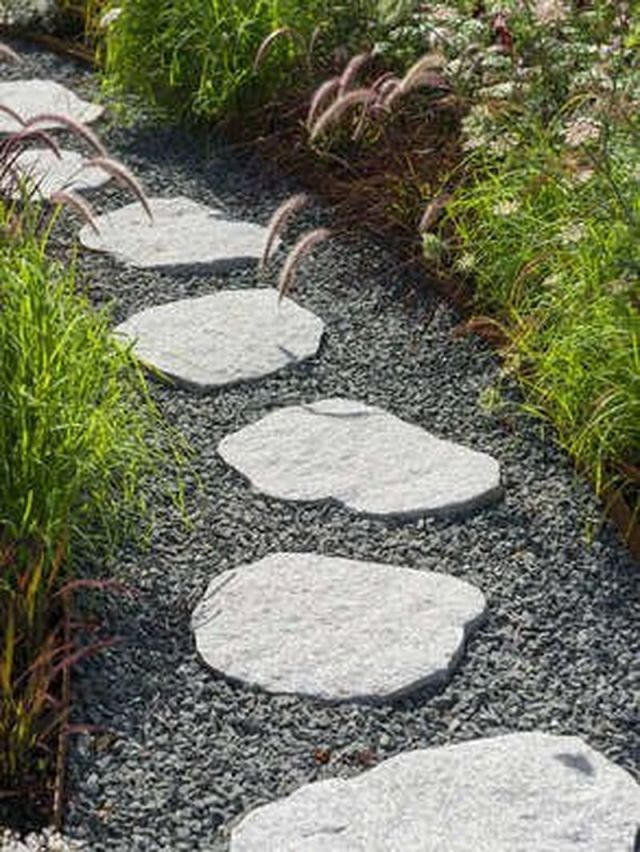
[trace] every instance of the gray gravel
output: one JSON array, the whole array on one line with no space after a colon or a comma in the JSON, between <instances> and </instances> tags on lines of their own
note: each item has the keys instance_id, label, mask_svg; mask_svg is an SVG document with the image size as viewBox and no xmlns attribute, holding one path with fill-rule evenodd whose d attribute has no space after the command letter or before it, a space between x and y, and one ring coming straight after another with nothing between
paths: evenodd
<instances>
[{"instance_id":1,"label":"gray gravel","mask_svg":"<svg viewBox=\"0 0 640 852\"><path fill-rule=\"evenodd\" d=\"M459 742L481 736L533 730L576 735L637 775L640 744L638 709L638 571L610 527L598 527L599 506L587 486L573 475L571 462L533 420L509 411L484 412L478 400L499 378L499 362L478 339L452 337L456 319L450 310L414 293L398 262L382 247L354 235L323 244L300 276L294 298L327 321L327 337L318 357L277 375L203 396L154 384L153 392L168 419L182 429L195 448L195 464L202 479L202 496L190 502L195 527L185 531L158 495L158 519L150 552L123 551L112 570L137 590L135 599L119 599L109 607L110 629L122 639L117 646L83 665L76 680L76 721L104 727L105 733L77 736L72 745L67 834L95 851L226 850L228 824L252 806L279 798L313 779L354 775L373 762L411 748ZM188 617L213 576L239 563L256 560L275 550L307 550L444 571L478 585L488 598L488 619L471 639L452 682L435 696L425 691L384 706L326 706L293 697L275 697L228 683L206 670L196 656ZM356 517L337 506L293 506L251 492L245 480L222 463L214 448L222 437L265 415L273 406L339 395L378 405L437 434L494 455L502 464L505 500L464 520L431 518L401 523ZM183 194L210 205L221 199L232 214L265 224L272 209L295 187L245 165L214 147L206 157L200 142L177 129L135 126L119 130L101 123L111 149L138 173L151 193ZM217 275L129 270L96 255L82 260L96 304L114 300L114 322L155 303L209 293L226 286L254 287L255 273L247 269ZM66 61L34 52L21 71L49 75L85 94L91 86L84 72ZM315 205L302 226L331 224L331 212ZM119 192L110 189L100 197L111 206ZM20 76L4 66L2 75Z\"/></svg>"}]
</instances>

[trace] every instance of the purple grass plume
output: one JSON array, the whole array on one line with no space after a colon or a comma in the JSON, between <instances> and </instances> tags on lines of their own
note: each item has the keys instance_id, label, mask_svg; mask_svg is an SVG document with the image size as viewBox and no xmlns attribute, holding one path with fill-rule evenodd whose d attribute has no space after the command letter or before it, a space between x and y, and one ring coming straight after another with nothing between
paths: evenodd
<instances>
[{"instance_id":1,"label":"purple grass plume","mask_svg":"<svg viewBox=\"0 0 640 852\"><path fill-rule=\"evenodd\" d=\"M267 236L264 250L260 262L260 271L264 271L268 265L276 239L283 231L291 217L299 210L308 203L308 196L304 193L298 193L285 200L276 210L272 215L267 227Z\"/></svg>"},{"instance_id":2,"label":"purple grass plume","mask_svg":"<svg viewBox=\"0 0 640 852\"><path fill-rule=\"evenodd\" d=\"M66 115L55 113L42 113L31 118L25 122L25 128L37 127L37 125L45 122L50 123L61 124L75 135L84 140L97 155L103 157L108 157L108 153L105 147L99 139L96 134L85 125Z\"/></svg>"},{"instance_id":3,"label":"purple grass plume","mask_svg":"<svg viewBox=\"0 0 640 852\"><path fill-rule=\"evenodd\" d=\"M130 190L140 202L148 216L150 221L154 222L154 217L145 192L141 184L127 168L123 164L118 161L108 157L95 157L85 161L81 168L99 168L108 174L121 184Z\"/></svg>"},{"instance_id":4,"label":"purple grass plume","mask_svg":"<svg viewBox=\"0 0 640 852\"><path fill-rule=\"evenodd\" d=\"M289 292L294 282L296 272L302 260L306 256L314 249L316 245L325 240L331 235L330 229L320 228L309 232L302 236L294 246L287 257L280 274L278 283L279 301Z\"/></svg>"},{"instance_id":5,"label":"purple grass plume","mask_svg":"<svg viewBox=\"0 0 640 852\"><path fill-rule=\"evenodd\" d=\"M450 194L445 194L434 199L429 203L425 209L418 226L419 233L426 233L431 229L452 197Z\"/></svg>"},{"instance_id":6,"label":"purple grass plume","mask_svg":"<svg viewBox=\"0 0 640 852\"><path fill-rule=\"evenodd\" d=\"M72 190L60 190L52 194L50 199L53 204L64 206L70 208L80 215L90 226L96 234L100 233L99 228L92 209L88 202Z\"/></svg>"},{"instance_id":7,"label":"purple grass plume","mask_svg":"<svg viewBox=\"0 0 640 852\"><path fill-rule=\"evenodd\" d=\"M327 80L317 88L311 100L306 120L306 127L310 130L314 123L318 115L324 107L326 102L338 91L340 83L340 77L334 77Z\"/></svg>"},{"instance_id":8,"label":"purple grass plume","mask_svg":"<svg viewBox=\"0 0 640 852\"><path fill-rule=\"evenodd\" d=\"M371 53L365 52L354 56L347 64L340 78L338 96L342 97L346 92L350 90L356 78L360 71L369 61L371 57Z\"/></svg>"},{"instance_id":9,"label":"purple grass plume","mask_svg":"<svg viewBox=\"0 0 640 852\"><path fill-rule=\"evenodd\" d=\"M376 95L371 89L362 88L350 91L340 98L337 99L328 109L323 112L315 122L310 131L310 142L313 142L341 118L343 114L353 107L359 105L368 105Z\"/></svg>"}]
</instances>

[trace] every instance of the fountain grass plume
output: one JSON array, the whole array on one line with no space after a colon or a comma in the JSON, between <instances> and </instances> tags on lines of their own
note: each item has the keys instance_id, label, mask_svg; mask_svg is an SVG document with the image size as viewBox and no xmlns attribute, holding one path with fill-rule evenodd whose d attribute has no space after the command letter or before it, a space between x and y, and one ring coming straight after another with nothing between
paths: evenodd
<instances>
[{"instance_id":1,"label":"fountain grass plume","mask_svg":"<svg viewBox=\"0 0 640 852\"><path fill-rule=\"evenodd\" d=\"M361 104L366 105L375 97L375 93L371 89L361 88L348 92L343 96L339 98L319 116L312 127L310 133L310 142L312 143L320 136L328 130L331 125L336 123L349 109Z\"/></svg>"},{"instance_id":2,"label":"fountain grass plume","mask_svg":"<svg viewBox=\"0 0 640 852\"><path fill-rule=\"evenodd\" d=\"M418 230L421 234L429 231L433 226L448 203L453 197L449 194L445 194L433 199L426 207L418 225Z\"/></svg>"},{"instance_id":3,"label":"fountain grass plume","mask_svg":"<svg viewBox=\"0 0 640 852\"><path fill-rule=\"evenodd\" d=\"M327 80L317 88L311 100L306 120L306 125L307 129L311 129L316 119L318 114L322 109L327 100L338 91L340 84L340 77L335 76Z\"/></svg>"},{"instance_id":4,"label":"fountain grass plume","mask_svg":"<svg viewBox=\"0 0 640 852\"><path fill-rule=\"evenodd\" d=\"M130 171L123 164L116 160L108 157L95 157L85 161L82 166L82 169L94 167L102 170L111 176L118 182L130 190L140 202L152 223L155 220L145 192L141 184Z\"/></svg>"},{"instance_id":5,"label":"fountain grass plume","mask_svg":"<svg viewBox=\"0 0 640 852\"><path fill-rule=\"evenodd\" d=\"M41 113L24 122L25 128L37 127L38 124L47 123L61 124L75 135L85 141L92 150L99 156L104 157L108 157L108 153L105 147L96 134L85 125L79 122L67 115L56 113Z\"/></svg>"},{"instance_id":6,"label":"fountain grass plume","mask_svg":"<svg viewBox=\"0 0 640 852\"><path fill-rule=\"evenodd\" d=\"M338 97L342 97L346 92L350 90L357 76L362 68L369 62L371 55L368 51L353 56L346 66L342 74L339 79Z\"/></svg>"},{"instance_id":7,"label":"fountain grass plume","mask_svg":"<svg viewBox=\"0 0 640 852\"><path fill-rule=\"evenodd\" d=\"M320 228L309 232L302 236L294 246L287 257L280 274L278 284L279 300L281 300L290 290L295 280L295 275L302 261L320 242L324 241L331 235L331 231L326 228Z\"/></svg>"},{"instance_id":8,"label":"fountain grass plume","mask_svg":"<svg viewBox=\"0 0 640 852\"><path fill-rule=\"evenodd\" d=\"M88 224L96 234L100 233L93 209L89 203L77 193L69 189L61 189L51 194L50 199L53 204L70 208L79 214L82 219Z\"/></svg>"},{"instance_id":9,"label":"fountain grass plume","mask_svg":"<svg viewBox=\"0 0 640 852\"><path fill-rule=\"evenodd\" d=\"M264 271L267 267L276 240L283 231L291 217L299 210L308 203L308 196L304 193L298 193L285 200L275 211L272 216L267 227L267 236L264 251L260 261L260 271Z\"/></svg>"},{"instance_id":10,"label":"fountain grass plume","mask_svg":"<svg viewBox=\"0 0 640 852\"><path fill-rule=\"evenodd\" d=\"M0 42L0 61L9 61L19 63L22 61L20 55L11 48L3 42Z\"/></svg>"},{"instance_id":11,"label":"fountain grass plume","mask_svg":"<svg viewBox=\"0 0 640 852\"><path fill-rule=\"evenodd\" d=\"M259 68L275 42L284 37L292 39L292 32L290 27L286 26L282 26L271 32L261 43L256 54L253 65L253 71L256 72Z\"/></svg>"}]
</instances>

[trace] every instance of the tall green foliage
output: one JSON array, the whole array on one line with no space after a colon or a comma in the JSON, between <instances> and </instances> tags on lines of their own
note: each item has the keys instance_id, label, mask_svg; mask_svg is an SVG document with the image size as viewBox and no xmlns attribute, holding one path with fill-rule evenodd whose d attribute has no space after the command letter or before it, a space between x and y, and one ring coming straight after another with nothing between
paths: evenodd
<instances>
[{"instance_id":1,"label":"tall green foliage","mask_svg":"<svg viewBox=\"0 0 640 852\"><path fill-rule=\"evenodd\" d=\"M32 234L17 236L18 229L31 226L25 218L12 217L0 207L0 538L0 791L17 790L22 801L42 793L40 784L50 778L53 754L51 740L64 720L64 708L60 693L60 677L75 653L69 643L62 598L80 560L103 555L119 539L136 530L147 513L146 486L149 476L169 470L175 454L146 389L145 382L129 350L113 338L107 313L97 313L75 289L73 269L47 258L43 241Z\"/></svg>"},{"instance_id":2,"label":"tall green foliage","mask_svg":"<svg viewBox=\"0 0 640 852\"><path fill-rule=\"evenodd\" d=\"M123 0L121 14L109 27L105 59L108 85L138 92L157 105L168 107L179 114L211 119L260 103L280 85L291 88L317 53L341 45L347 46L355 33L366 28L373 18L377 4L372 0L352 0L346 2L323 0L171 0ZM291 35L275 39L259 69L253 67L261 44L273 32L284 27L291 28Z\"/></svg>"}]
</instances>

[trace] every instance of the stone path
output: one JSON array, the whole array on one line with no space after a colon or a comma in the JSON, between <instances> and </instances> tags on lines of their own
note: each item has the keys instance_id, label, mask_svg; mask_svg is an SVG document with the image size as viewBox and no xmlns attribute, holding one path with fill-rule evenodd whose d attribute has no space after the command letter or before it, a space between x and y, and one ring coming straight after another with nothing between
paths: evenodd
<instances>
[{"instance_id":1,"label":"stone path","mask_svg":"<svg viewBox=\"0 0 640 852\"><path fill-rule=\"evenodd\" d=\"M631 852L640 822L640 789L630 776L578 739L539 732L481 739L462 744L403 753L348 781L335 779L304 786L291 796L251 811L232 831L231 852L302 851L493 852ZM323 554L276 552L215 577L191 619L197 648L205 663L221 675L270 692L304 695L329 701L389 701L420 686L443 684L464 661L463 644L468 631L478 629L491 592L444 574ZM250 479L253 487L286 501L335 500L354 511L400 520L422 514L476 511L501 494L499 463L491 457L436 436L364 402L335 397L300 406L284 407L224 438L217 449L224 460ZM323 321L286 299L278 310L275 291L259 289L241 293L232 291L150 307L115 329L134 344L141 359L185 385L203 390L264 375L317 353ZM156 268L169 265L254 262L262 252L266 229L252 223L229 221L220 211L181 197L152 199L152 223L137 202L99 218L99 236L84 227L79 236L84 247L105 252L132 266ZM91 121L103 111L42 80L0 84L0 102L19 108L24 116L63 108L76 117ZM12 130L12 122L2 114L0 130Z\"/></svg>"},{"instance_id":2,"label":"stone path","mask_svg":"<svg viewBox=\"0 0 640 852\"><path fill-rule=\"evenodd\" d=\"M633 851L633 839L640 820L640 788L626 772L614 766L578 738L529 733L484 739L457 745L407 752L350 781L335 779L307 785L285 799L252 811L232 833L231 852L390 852L578 852Z\"/></svg>"},{"instance_id":3,"label":"stone path","mask_svg":"<svg viewBox=\"0 0 640 852\"><path fill-rule=\"evenodd\" d=\"M465 635L479 623L485 610L484 597L476 587L448 575L308 553L278 553L215 577L193 618L197 649L214 670L276 693L295 693L329 701L387 701L423 686L436 686L447 680L461 656Z\"/></svg>"},{"instance_id":4,"label":"stone path","mask_svg":"<svg viewBox=\"0 0 640 852\"><path fill-rule=\"evenodd\" d=\"M162 304L142 311L118 326L115 331L126 339L135 340L135 350L140 359L162 373L189 387L205 390L261 377L316 354L324 329L323 321L288 298L279 300L275 289L265 288L246 291L223 291L206 296Z\"/></svg>"},{"instance_id":5,"label":"stone path","mask_svg":"<svg viewBox=\"0 0 640 852\"><path fill-rule=\"evenodd\" d=\"M0 104L18 113L24 122L41 114L61 114L84 124L92 123L102 115L104 110L102 106L84 101L67 88L51 80L30 80L0 82ZM22 126L10 115L0 110L0 133L16 132ZM38 122L38 128L43 129L60 128L60 123L52 119Z\"/></svg>"},{"instance_id":6,"label":"stone path","mask_svg":"<svg viewBox=\"0 0 640 852\"><path fill-rule=\"evenodd\" d=\"M428 514L441 514L465 511L490 502L500 494L499 464L489 456L437 438L419 427L404 422L382 410L357 401L333 398L307 405L284 408L224 439L217 448L224 460L249 478L255 488L282 499L305 501L332 499L357 512L388 517L408 518Z\"/></svg>"},{"instance_id":7,"label":"stone path","mask_svg":"<svg viewBox=\"0 0 640 852\"><path fill-rule=\"evenodd\" d=\"M27 192L41 199L48 199L55 193L61 190L82 191L99 188L108 182L110 177L104 170L96 167L82 168L85 158L77 152L63 149L59 158L51 149L32 148L24 151L17 157L14 163L15 174L8 173L5 177L4 185L0 185L0 192L7 192L12 198L17 199L21 197L23 182Z\"/></svg>"},{"instance_id":8,"label":"stone path","mask_svg":"<svg viewBox=\"0 0 640 852\"><path fill-rule=\"evenodd\" d=\"M140 203L136 202L96 218L97 232L87 224L80 231L80 241L86 248L111 254L124 263L141 268L153 268L188 265L225 267L249 260L257 260L262 254L266 236L266 229L253 223L232 221L226 218L221 210L210 208L184 197L148 199L154 217L152 222Z\"/></svg>"}]
</instances>

